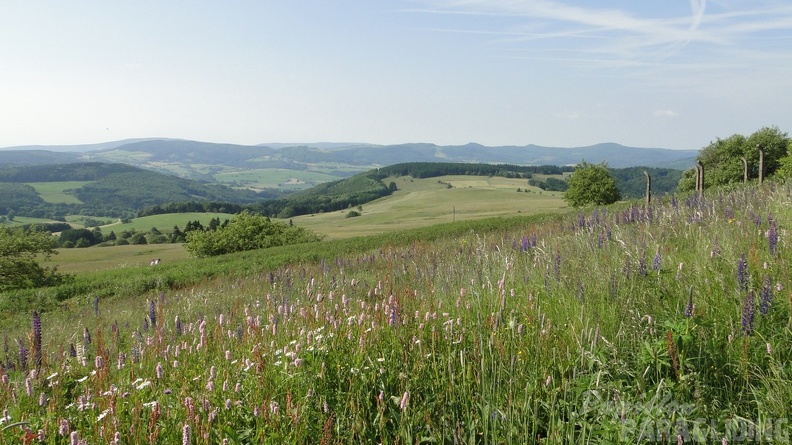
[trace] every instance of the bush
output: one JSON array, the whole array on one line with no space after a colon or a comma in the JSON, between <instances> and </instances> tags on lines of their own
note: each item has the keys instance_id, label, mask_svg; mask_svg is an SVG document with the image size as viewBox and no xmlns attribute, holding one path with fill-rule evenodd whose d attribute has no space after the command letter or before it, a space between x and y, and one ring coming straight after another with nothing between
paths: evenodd
<instances>
[{"instance_id":1,"label":"bush","mask_svg":"<svg viewBox=\"0 0 792 445\"><path fill-rule=\"evenodd\" d=\"M273 222L267 217L246 212L242 212L226 225L219 227L213 231L194 230L187 233L186 248L192 255L200 257L212 256L284 245L316 241L320 240L320 237L306 229L279 222Z\"/></svg>"},{"instance_id":2,"label":"bush","mask_svg":"<svg viewBox=\"0 0 792 445\"><path fill-rule=\"evenodd\" d=\"M346 214L346 218L358 217L361 216L361 213L355 210L351 210Z\"/></svg>"}]
</instances>

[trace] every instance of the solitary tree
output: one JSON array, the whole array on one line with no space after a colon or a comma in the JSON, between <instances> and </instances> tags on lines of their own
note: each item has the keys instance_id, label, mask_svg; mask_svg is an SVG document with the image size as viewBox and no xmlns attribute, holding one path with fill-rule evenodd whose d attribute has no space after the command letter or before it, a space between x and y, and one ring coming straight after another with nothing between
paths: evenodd
<instances>
[{"instance_id":1,"label":"solitary tree","mask_svg":"<svg viewBox=\"0 0 792 445\"><path fill-rule=\"evenodd\" d=\"M595 165L584 161L577 165L574 172L569 179L569 187L564 193L564 198L568 204L574 207L579 207L589 205L606 205L618 201L621 197L615 178L612 176L605 163Z\"/></svg>"},{"instance_id":2,"label":"solitary tree","mask_svg":"<svg viewBox=\"0 0 792 445\"><path fill-rule=\"evenodd\" d=\"M29 288L44 286L59 283L64 277L58 275L55 268L46 268L39 265L36 260L40 258L48 259L52 254L58 254L54 249L55 241L49 232L33 229L29 230L15 229L0 227L0 292L12 289Z\"/></svg>"}]
</instances>

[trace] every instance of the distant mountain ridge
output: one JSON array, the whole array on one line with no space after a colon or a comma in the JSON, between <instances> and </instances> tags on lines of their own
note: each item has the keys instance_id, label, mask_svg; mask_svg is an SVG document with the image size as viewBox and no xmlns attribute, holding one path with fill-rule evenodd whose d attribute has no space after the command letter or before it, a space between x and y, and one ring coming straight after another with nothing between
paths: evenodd
<instances>
[{"instance_id":1,"label":"distant mountain ridge","mask_svg":"<svg viewBox=\"0 0 792 445\"><path fill-rule=\"evenodd\" d=\"M305 170L318 163L333 163L372 168L407 162L444 162L499 163L519 165L574 165L583 160L593 163L605 162L614 169L639 166L686 169L692 166L699 150L680 150L630 147L610 142L581 147L562 148L533 145L517 146L486 146L474 143L444 146L428 143L410 143L390 145L377 145L361 143L268 144L254 145L225 144L173 139L134 139L98 144L67 146L29 146L0 149L0 168L9 166L79 162L118 162L158 171L168 171L179 176L206 180L209 176L205 170L199 173L195 165L215 167L218 172L221 167L252 169L269 167Z\"/></svg>"}]
</instances>

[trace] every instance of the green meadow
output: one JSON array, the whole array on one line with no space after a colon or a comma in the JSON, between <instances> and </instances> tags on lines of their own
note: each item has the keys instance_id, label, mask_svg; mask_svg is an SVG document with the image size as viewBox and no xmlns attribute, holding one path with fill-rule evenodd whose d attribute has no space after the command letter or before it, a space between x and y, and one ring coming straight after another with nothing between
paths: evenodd
<instances>
[{"instance_id":1,"label":"green meadow","mask_svg":"<svg viewBox=\"0 0 792 445\"><path fill-rule=\"evenodd\" d=\"M786 443L792 426L792 327L789 229L792 225L792 193L785 182L708 190L704 196L682 195L571 212L553 193L517 192L516 181L448 177L396 182L399 189L392 197L363 205L362 216L347 219L342 212L294 218L294 223L325 230L326 241L199 259L173 257L154 268L142 259L168 254L145 245L108 260L118 267L77 273L73 281L57 288L0 295L5 346L0 356L0 443L239 443L515 443ZM117 248L72 249L87 255Z\"/></svg>"},{"instance_id":2,"label":"green meadow","mask_svg":"<svg viewBox=\"0 0 792 445\"><path fill-rule=\"evenodd\" d=\"M49 203L78 204L82 202L68 191L79 188L90 182L91 181L64 181L62 182L47 182L29 183L29 185L33 186L40 195L44 201Z\"/></svg>"},{"instance_id":3,"label":"green meadow","mask_svg":"<svg viewBox=\"0 0 792 445\"><path fill-rule=\"evenodd\" d=\"M349 211L354 209L296 217L292 219L295 224L308 228L331 239L373 234L428 226L434 224L487 218L559 212L568 209L561 192L544 192L538 188L527 186L527 180L495 177L461 176L445 176L437 178L415 179L409 177L387 178L383 182L395 181L398 189L393 195L373 201L362 206L361 217L347 218ZM531 192L517 192L517 188Z\"/></svg>"},{"instance_id":4,"label":"green meadow","mask_svg":"<svg viewBox=\"0 0 792 445\"><path fill-rule=\"evenodd\" d=\"M132 219L130 222L125 223L118 221L111 224L101 226L101 230L106 233L113 231L117 233L127 230L146 231L155 228L163 232L171 232L174 226L178 225L182 230L189 221L200 221L203 226L208 225L211 219L218 218L222 221L234 217L230 214L209 212L205 213L187 212L189 213L181 213L154 215Z\"/></svg>"},{"instance_id":5,"label":"green meadow","mask_svg":"<svg viewBox=\"0 0 792 445\"><path fill-rule=\"evenodd\" d=\"M229 183L254 189L265 189L269 188L286 189L304 189L312 187L320 183L338 180L339 177L323 173L311 171L303 171L269 168L262 169L250 169L234 172L224 172L215 174L213 178L222 183Z\"/></svg>"}]
</instances>

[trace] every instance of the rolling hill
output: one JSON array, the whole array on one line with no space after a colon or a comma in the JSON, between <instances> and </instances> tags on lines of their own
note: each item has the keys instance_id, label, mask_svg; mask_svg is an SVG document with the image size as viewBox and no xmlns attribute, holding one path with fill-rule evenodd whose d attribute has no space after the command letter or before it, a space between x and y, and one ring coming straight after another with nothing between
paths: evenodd
<instances>
[{"instance_id":1,"label":"rolling hill","mask_svg":"<svg viewBox=\"0 0 792 445\"><path fill-rule=\"evenodd\" d=\"M60 219L67 214L78 214L99 216L132 217L143 207L175 202L219 202L239 204L250 204L262 200L263 196L249 190L236 190L220 184L207 184L171 175L163 174L123 164L87 163L21 166L0 170L0 208L5 215L11 210L16 214L28 216ZM39 190L43 189L40 184L58 184L54 187L45 187L49 193L59 193L60 199L46 199ZM72 197L71 203L62 199L63 195ZM38 184L38 190L30 184Z\"/></svg>"},{"instance_id":2,"label":"rolling hill","mask_svg":"<svg viewBox=\"0 0 792 445\"><path fill-rule=\"evenodd\" d=\"M0 150L0 168L23 165L86 162L122 163L187 178L210 182L232 181L230 173L276 168L292 171L296 182L300 182L302 173L321 173L342 178L375 168L395 164L411 162L452 162L527 165L574 165L583 160L593 163L606 162L612 169L638 166L685 169L693 165L697 150L678 150L629 147L614 143L606 143L574 148L545 147L536 145L490 147L472 143L458 146L443 146L427 143L412 143L393 145L351 144L265 144L252 146L166 139L148 139L82 146L68 146L69 152L60 151L64 147L12 147ZM304 181L306 189L316 184L316 180Z\"/></svg>"}]
</instances>

